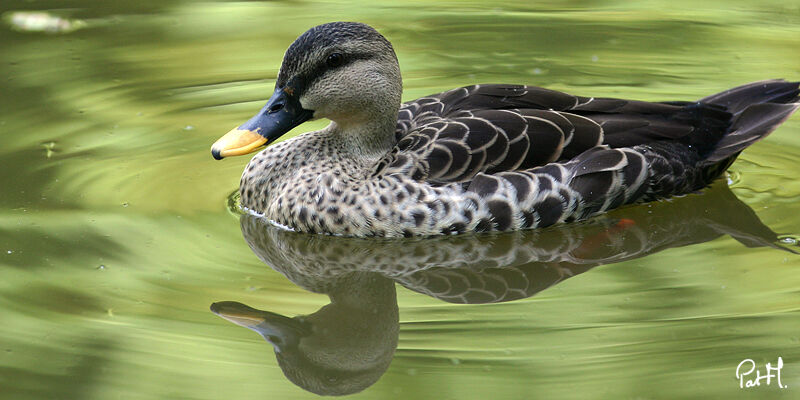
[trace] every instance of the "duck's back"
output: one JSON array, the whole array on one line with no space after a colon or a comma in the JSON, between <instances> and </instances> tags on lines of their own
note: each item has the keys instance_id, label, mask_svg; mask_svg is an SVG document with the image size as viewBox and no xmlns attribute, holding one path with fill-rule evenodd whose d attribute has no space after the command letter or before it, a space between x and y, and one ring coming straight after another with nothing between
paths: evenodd
<instances>
[{"instance_id":1,"label":"duck's back","mask_svg":"<svg viewBox=\"0 0 800 400\"><path fill-rule=\"evenodd\" d=\"M509 171L525 170L554 162L566 162L595 146L606 145L611 148L629 147L663 141L683 141L711 149L731 127L733 114L719 102L677 102L655 103L617 99L582 97L536 87L512 85L475 85L421 98L404 104L399 113L396 135L398 143L390 154L377 168L377 172L402 172L421 180L437 183L463 182L470 181L479 173L491 174ZM782 82L774 84L786 89L793 84ZM699 131L703 136L690 135Z\"/></svg>"}]
</instances>

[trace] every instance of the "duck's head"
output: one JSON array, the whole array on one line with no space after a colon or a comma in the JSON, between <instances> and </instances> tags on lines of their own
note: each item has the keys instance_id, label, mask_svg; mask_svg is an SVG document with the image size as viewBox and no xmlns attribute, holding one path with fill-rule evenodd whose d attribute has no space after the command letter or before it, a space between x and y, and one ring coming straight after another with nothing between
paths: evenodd
<instances>
[{"instance_id":1,"label":"duck's head","mask_svg":"<svg viewBox=\"0 0 800 400\"><path fill-rule=\"evenodd\" d=\"M350 22L335 22L313 27L296 39L286 51L277 79L274 93L259 113L218 140L211 148L214 159L250 153L275 140L296 126L310 119L327 118L342 126L355 126L377 121L390 121L390 126L394 126L402 92L402 84L398 62L391 44L376 30L365 24Z\"/></svg>"}]
</instances>

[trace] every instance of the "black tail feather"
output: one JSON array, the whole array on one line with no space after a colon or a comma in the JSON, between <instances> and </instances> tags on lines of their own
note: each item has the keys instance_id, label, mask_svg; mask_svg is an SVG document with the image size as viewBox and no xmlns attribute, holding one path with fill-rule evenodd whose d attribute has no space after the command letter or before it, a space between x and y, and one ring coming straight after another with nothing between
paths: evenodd
<instances>
[{"instance_id":1,"label":"black tail feather","mask_svg":"<svg viewBox=\"0 0 800 400\"><path fill-rule=\"evenodd\" d=\"M704 98L699 102L712 104L726 107L728 112L734 115L734 119L727 133L719 140L714 148L705 158L703 165L712 165L730 159L747 147L768 135L800 107L800 91L798 82L788 82L781 80L769 80L744 85Z\"/></svg>"},{"instance_id":2,"label":"black tail feather","mask_svg":"<svg viewBox=\"0 0 800 400\"><path fill-rule=\"evenodd\" d=\"M734 123L730 132L721 139L712 153L707 156L705 162L708 163L720 161L740 152L748 146L765 137L781 124L799 107L800 103L779 104L775 103L764 103L751 106L744 110Z\"/></svg>"},{"instance_id":3,"label":"black tail feather","mask_svg":"<svg viewBox=\"0 0 800 400\"><path fill-rule=\"evenodd\" d=\"M786 104L800 101L798 97L800 90L798 90L798 82L788 82L781 79L755 82L737 87L709 96L698 101L702 103L713 104L725 107L729 112L737 116L750 106L756 104L772 102Z\"/></svg>"}]
</instances>

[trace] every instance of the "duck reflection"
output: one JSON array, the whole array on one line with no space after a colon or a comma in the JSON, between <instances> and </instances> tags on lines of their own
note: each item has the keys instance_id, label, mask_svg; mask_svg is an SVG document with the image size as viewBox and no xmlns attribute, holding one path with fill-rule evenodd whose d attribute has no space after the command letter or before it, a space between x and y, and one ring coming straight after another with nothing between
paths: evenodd
<instances>
[{"instance_id":1,"label":"duck reflection","mask_svg":"<svg viewBox=\"0 0 800 400\"><path fill-rule=\"evenodd\" d=\"M358 392L375 383L388 368L397 345L399 325L395 288L392 280L373 272L350 272L332 278L311 290L328 294L332 302L313 314L291 318L266 311L261 311L240 303L227 301L212 304L211 310L223 318L257 332L273 345L278 363L287 378L297 385L314 393L326 395L342 395Z\"/></svg>"},{"instance_id":2,"label":"duck reflection","mask_svg":"<svg viewBox=\"0 0 800 400\"><path fill-rule=\"evenodd\" d=\"M322 395L343 395L361 391L376 382L389 366L398 340L398 312L395 283L417 292L448 302L470 304L505 302L529 297L568 278L587 271L596 266L634 259L669 248L705 242L727 234L748 247L765 246L779 248L776 234L763 224L752 210L735 196L724 183L719 183L705 192L670 200L622 209L579 224L552 227L544 230L402 239L364 239L293 233L277 228L262 219L247 215L241 217L241 228L246 241L260 259L304 289L329 295L331 302L313 314L290 318L230 301L214 303L210 310L225 319L258 332L273 345L279 365L290 380L306 390Z\"/></svg>"}]
</instances>

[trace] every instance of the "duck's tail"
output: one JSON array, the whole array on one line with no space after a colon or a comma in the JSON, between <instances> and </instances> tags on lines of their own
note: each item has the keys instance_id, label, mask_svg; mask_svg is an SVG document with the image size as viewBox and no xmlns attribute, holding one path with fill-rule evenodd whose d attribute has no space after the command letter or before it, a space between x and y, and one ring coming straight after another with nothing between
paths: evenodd
<instances>
[{"instance_id":1,"label":"duck's tail","mask_svg":"<svg viewBox=\"0 0 800 400\"><path fill-rule=\"evenodd\" d=\"M765 137L800 107L799 87L800 82L789 82L782 80L765 80L740 86L699 100L700 104L709 104L724 107L733 117L730 127L723 137L719 140L712 150L703 160L703 164L708 166L720 163L728 164L746 147Z\"/></svg>"},{"instance_id":2,"label":"duck's tail","mask_svg":"<svg viewBox=\"0 0 800 400\"><path fill-rule=\"evenodd\" d=\"M660 140L628 147L597 146L584 152L565 163L553 163L523 171L504 172L492 176L479 174L472 181L468 190L488 199L487 207L499 230L515 228L545 227L556 223L582 219L630 203L650 201L688 193L704 188L723 173L743 149L766 136L800 107L798 83L772 80L753 83L728 90L693 103L671 103L685 107L675 117L691 120L696 130L685 137L674 140Z\"/></svg>"},{"instance_id":3,"label":"duck's tail","mask_svg":"<svg viewBox=\"0 0 800 400\"><path fill-rule=\"evenodd\" d=\"M780 80L771 80L748 84L702 99L695 103L686 105L684 116L699 121L698 130L682 141L659 141L627 148L611 149L598 148L585 152L567 164L569 188L580 196L573 214L581 218L628 203L647 201L693 192L707 186L727 169L743 149L765 137L800 107L800 83Z\"/></svg>"},{"instance_id":4,"label":"duck's tail","mask_svg":"<svg viewBox=\"0 0 800 400\"><path fill-rule=\"evenodd\" d=\"M650 176L648 187L640 201L647 201L698 190L706 186L725 172L742 150L767 136L800 107L800 83L780 80L769 80L747 84L707 97L687 106L685 110L700 121L697 131L689 135L686 142L674 141L665 141L633 147L645 156Z\"/></svg>"}]
</instances>

